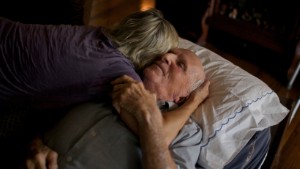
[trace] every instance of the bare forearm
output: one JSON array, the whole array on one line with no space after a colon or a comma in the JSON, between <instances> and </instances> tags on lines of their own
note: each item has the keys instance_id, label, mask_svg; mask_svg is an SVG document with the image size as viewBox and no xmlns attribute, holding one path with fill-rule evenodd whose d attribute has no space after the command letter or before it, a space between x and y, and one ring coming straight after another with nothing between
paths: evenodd
<instances>
[{"instance_id":1,"label":"bare forearm","mask_svg":"<svg viewBox=\"0 0 300 169\"><path fill-rule=\"evenodd\" d=\"M176 169L176 165L172 158L168 148L168 146L164 140L165 139L164 134L165 133L161 130L162 126L162 122L161 119L154 119L148 118L139 129L140 138L141 146L143 154L143 169Z\"/></svg>"},{"instance_id":2,"label":"bare forearm","mask_svg":"<svg viewBox=\"0 0 300 169\"><path fill-rule=\"evenodd\" d=\"M184 125L191 115L195 110L198 106L198 104L199 103L190 101L185 103L179 107L173 110L168 111L163 113L163 131L165 132L166 138L166 142L168 146L177 135L178 133Z\"/></svg>"},{"instance_id":3,"label":"bare forearm","mask_svg":"<svg viewBox=\"0 0 300 169\"><path fill-rule=\"evenodd\" d=\"M209 93L209 87L210 83L209 81L205 81L204 83L193 92L185 103L178 108L168 112L165 112L163 116L164 117L163 124L163 129L166 135L166 143L169 145L172 141L177 135L178 133L184 125L191 115L204 100L205 100Z\"/></svg>"}]
</instances>

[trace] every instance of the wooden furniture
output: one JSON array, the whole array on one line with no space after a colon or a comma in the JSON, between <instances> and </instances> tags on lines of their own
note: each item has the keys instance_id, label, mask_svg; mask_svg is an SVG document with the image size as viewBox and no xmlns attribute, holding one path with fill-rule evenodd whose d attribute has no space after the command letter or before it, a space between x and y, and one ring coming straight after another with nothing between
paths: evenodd
<instances>
[{"instance_id":1,"label":"wooden furniture","mask_svg":"<svg viewBox=\"0 0 300 169\"><path fill-rule=\"evenodd\" d=\"M281 76L285 76L285 83L287 79L286 75L294 55L295 47L300 36L300 12L298 8L297 2L290 0L283 1L281 0L273 0L275 1L267 0L210 0L207 10L202 20L202 34L198 40L197 43L201 45L206 43L212 37L212 31L228 35L225 40L219 36L215 37L214 41L225 41L227 45L231 43L231 39L238 39L242 42L237 44L245 43L245 46L255 45L267 51L271 51L280 57L276 60L279 64L275 66L285 69ZM242 50L237 45L235 48ZM256 59L258 61L263 58L261 57ZM259 52L252 52L255 54ZM266 62L271 59L268 58Z\"/></svg>"},{"instance_id":2,"label":"wooden furniture","mask_svg":"<svg viewBox=\"0 0 300 169\"><path fill-rule=\"evenodd\" d=\"M300 41L299 41L296 46L295 55L293 61L289 70L290 76L291 76L288 84L287 89L290 90L295 86L295 83L296 79L300 77L300 45ZM298 95L298 99L295 104L292 110L291 111L291 120L293 119L300 106L300 92Z\"/></svg>"},{"instance_id":3,"label":"wooden furniture","mask_svg":"<svg viewBox=\"0 0 300 169\"><path fill-rule=\"evenodd\" d=\"M298 33L300 19L299 15L299 11L295 2L291 0L284 1L276 0L272 1L266 0L257 1L249 0L211 0L208 9L208 14L207 23L210 28L217 29L232 34L232 35L271 49L278 52L284 52L284 48L291 42L295 43L296 37Z\"/></svg>"}]
</instances>

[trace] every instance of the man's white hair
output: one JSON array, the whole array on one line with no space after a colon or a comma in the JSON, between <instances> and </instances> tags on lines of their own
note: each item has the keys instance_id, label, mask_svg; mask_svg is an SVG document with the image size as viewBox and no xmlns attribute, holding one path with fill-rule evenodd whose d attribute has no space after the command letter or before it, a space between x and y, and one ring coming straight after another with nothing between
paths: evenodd
<instances>
[{"instance_id":1,"label":"man's white hair","mask_svg":"<svg viewBox=\"0 0 300 169\"><path fill-rule=\"evenodd\" d=\"M201 80L198 80L192 84L190 88L190 92L192 92L196 89L203 84L204 80L203 79L199 79Z\"/></svg>"}]
</instances>

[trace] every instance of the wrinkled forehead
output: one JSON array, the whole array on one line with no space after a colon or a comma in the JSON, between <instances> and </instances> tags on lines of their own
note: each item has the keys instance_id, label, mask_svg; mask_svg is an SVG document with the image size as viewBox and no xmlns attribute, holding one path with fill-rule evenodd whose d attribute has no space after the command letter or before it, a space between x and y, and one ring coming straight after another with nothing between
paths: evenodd
<instances>
[{"instance_id":1,"label":"wrinkled forehead","mask_svg":"<svg viewBox=\"0 0 300 169\"><path fill-rule=\"evenodd\" d=\"M175 48L173 52L180 57L181 57L186 60L186 63L188 67L190 72L188 73L197 74L201 74L201 76L204 72L204 69L201 61L199 57L193 52L191 50L179 48Z\"/></svg>"},{"instance_id":2,"label":"wrinkled forehead","mask_svg":"<svg viewBox=\"0 0 300 169\"><path fill-rule=\"evenodd\" d=\"M193 62L197 62L196 64L202 65L202 64L199 57L193 52L191 50L180 48L174 48L176 49L172 49L171 52L179 56L179 57L183 57Z\"/></svg>"},{"instance_id":3,"label":"wrinkled forehead","mask_svg":"<svg viewBox=\"0 0 300 169\"><path fill-rule=\"evenodd\" d=\"M179 53L182 53L178 55L182 56L180 57L185 57L186 59L188 68L187 73L190 74L191 81L192 83L197 82L198 84L198 85L203 82L205 78L205 74L203 66L201 61L199 57L193 52L189 50L185 49L179 49Z\"/></svg>"}]
</instances>

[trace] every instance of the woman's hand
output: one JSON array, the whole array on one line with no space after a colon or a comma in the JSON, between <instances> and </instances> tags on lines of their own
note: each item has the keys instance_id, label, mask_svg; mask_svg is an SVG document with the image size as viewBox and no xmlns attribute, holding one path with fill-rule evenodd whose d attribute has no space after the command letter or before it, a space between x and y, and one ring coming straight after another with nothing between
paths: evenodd
<instances>
[{"instance_id":1,"label":"woman's hand","mask_svg":"<svg viewBox=\"0 0 300 169\"><path fill-rule=\"evenodd\" d=\"M29 154L27 158L26 156L26 160L24 166L21 168L30 169L57 169L58 167L57 162L58 154L47 146L42 142L41 138L37 137L31 143L29 149Z\"/></svg>"},{"instance_id":2,"label":"woman's hand","mask_svg":"<svg viewBox=\"0 0 300 169\"><path fill-rule=\"evenodd\" d=\"M186 101L187 102L192 102L197 105L197 107L208 97L209 93L209 91L210 81L206 80L203 84L194 90L190 95Z\"/></svg>"}]
</instances>

